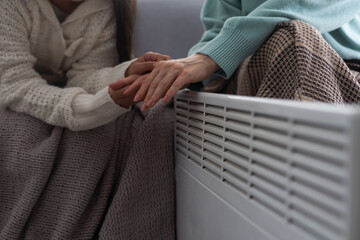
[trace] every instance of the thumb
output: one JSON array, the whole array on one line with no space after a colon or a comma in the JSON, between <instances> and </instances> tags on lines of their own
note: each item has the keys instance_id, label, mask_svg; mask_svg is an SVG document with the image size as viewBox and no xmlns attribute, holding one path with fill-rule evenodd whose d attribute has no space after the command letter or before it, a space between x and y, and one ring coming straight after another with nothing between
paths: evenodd
<instances>
[{"instance_id":1,"label":"thumb","mask_svg":"<svg viewBox=\"0 0 360 240\"><path fill-rule=\"evenodd\" d=\"M136 68L136 72L135 73L139 75L142 75L148 72L153 70L154 68L154 62L150 61L146 61L148 62L142 62L138 64Z\"/></svg>"},{"instance_id":2,"label":"thumb","mask_svg":"<svg viewBox=\"0 0 360 240\"><path fill-rule=\"evenodd\" d=\"M109 87L113 90L118 90L127 86L131 84L135 81L138 76L139 75L130 75L129 77L122 79L110 84Z\"/></svg>"}]
</instances>

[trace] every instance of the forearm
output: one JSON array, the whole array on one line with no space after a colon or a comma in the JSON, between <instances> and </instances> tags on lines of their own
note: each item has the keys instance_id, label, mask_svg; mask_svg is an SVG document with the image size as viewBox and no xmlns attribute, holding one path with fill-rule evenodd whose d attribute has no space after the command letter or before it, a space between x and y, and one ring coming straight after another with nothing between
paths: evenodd
<instances>
[{"instance_id":1,"label":"forearm","mask_svg":"<svg viewBox=\"0 0 360 240\"><path fill-rule=\"evenodd\" d=\"M19 78L6 78L2 77L0 96L0 102L3 107L6 107L16 112L26 113L47 123L52 125L71 128L73 124L73 112L71 107L73 99L79 94L86 93L80 88L72 88L64 89L48 85L45 80L38 77L29 78L23 75ZM8 81L12 83L7 83Z\"/></svg>"},{"instance_id":2,"label":"forearm","mask_svg":"<svg viewBox=\"0 0 360 240\"><path fill-rule=\"evenodd\" d=\"M72 131L81 131L90 129L101 126L116 119L120 115L129 111L131 109L123 108L118 105L113 101L108 93L108 87L106 87L94 95L86 94L80 94L75 97L73 101L72 107L74 116L74 123L75 123L72 127Z\"/></svg>"},{"instance_id":3,"label":"forearm","mask_svg":"<svg viewBox=\"0 0 360 240\"><path fill-rule=\"evenodd\" d=\"M66 86L67 87L79 87L83 88L86 92L90 94L94 94L106 87L110 84L121 79L125 78L125 73L128 68L132 62L137 59L134 59L120 64L114 67L105 67L101 69L94 70L88 69L90 70L85 70L74 73L74 69L68 76L70 77Z\"/></svg>"},{"instance_id":4,"label":"forearm","mask_svg":"<svg viewBox=\"0 0 360 240\"><path fill-rule=\"evenodd\" d=\"M120 115L128 110L117 105L110 97L107 91L108 86L95 94L87 94L82 88L66 88L64 89L47 85L45 82L41 83L38 81L31 80L23 83L19 86L12 86L18 90L11 93L2 90L0 100L2 106L10 109L16 112L23 112L39 119L51 125L69 128L74 131L79 131L91 129L105 124L113 120ZM6 88L8 86L1 86Z\"/></svg>"},{"instance_id":5,"label":"forearm","mask_svg":"<svg viewBox=\"0 0 360 240\"><path fill-rule=\"evenodd\" d=\"M71 129L75 131L79 131L86 130L101 126L115 119L120 115L130 110L128 109L117 105L110 96L108 92L108 85L117 81L117 80L125 78L125 73L128 68L136 59L134 59L123 63L113 68L108 68L94 72L92 76L92 81L87 80L86 83L94 82L95 87L92 87L91 92L96 94L80 94L75 97L72 102L73 118L73 123ZM100 72L103 72L102 77L101 76ZM99 82L97 84L93 81ZM103 89L97 90L102 87ZM89 91L89 88L85 89Z\"/></svg>"}]
</instances>

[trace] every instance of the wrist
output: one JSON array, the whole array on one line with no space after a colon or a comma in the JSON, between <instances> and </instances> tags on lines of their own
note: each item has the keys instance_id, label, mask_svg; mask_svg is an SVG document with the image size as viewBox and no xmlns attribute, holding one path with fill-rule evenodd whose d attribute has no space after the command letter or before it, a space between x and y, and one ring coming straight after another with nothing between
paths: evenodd
<instances>
[{"instance_id":1,"label":"wrist","mask_svg":"<svg viewBox=\"0 0 360 240\"><path fill-rule=\"evenodd\" d=\"M214 72L218 71L220 68L219 66L210 56L199 53L195 53L197 54L193 55L201 59L207 67L210 70L208 71Z\"/></svg>"}]
</instances>

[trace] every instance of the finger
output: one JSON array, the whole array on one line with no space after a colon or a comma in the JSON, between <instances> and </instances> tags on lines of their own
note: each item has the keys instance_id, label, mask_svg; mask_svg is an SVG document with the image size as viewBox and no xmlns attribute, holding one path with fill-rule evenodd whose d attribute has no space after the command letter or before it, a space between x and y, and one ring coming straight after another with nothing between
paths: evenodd
<instances>
[{"instance_id":1,"label":"finger","mask_svg":"<svg viewBox=\"0 0 360 240\"><path fill-rule=\"evenodd\" d=\"M174 81L174 82L168 90L163 98L163 102L167 102L172 98L173 98L178 91L188 84L187 80L188 78L187 76L183 76Z\"/></svg>"},{"instance_id":2,"label":"finger","mask_svg":"<svg viewBox=\"0 0 360 240\"><path fill-rule=\"evenodd\" d=\"M149 75L147 74L145 75L139 76L127 89L124 93L124 94L128 96L133 95L138 91L140 87L141 85L142 83L143 85L144 79ZM139 84L140 86L138 86Z\"/></svg>"},{"instance_id":3,"label":"finger","mask_svg":"<svg viewBox=\"0 0 360 240\"><path fill-rule=\"evenodd\" d=\"M140 101L140 99L144 99L144 97L145 97L151 82L152 82L155 77L156 77L160 70L160 67L157 67L146 77L141 85L140 89L138 90L134 99L135 103L136 102Z\"/></svg>"},{"instance_id":4,"label":"finger","mask_svg":"<svg viewBox=\"0 0 360 240\"><path fill-rule=\"evenodd\" d=\"M143 60L146 61L163 61L170 60L171 58L170 56L157 53L151 52L149 52L143 55Z\"/></svg>"},{"instance_id":5,"label":"finger","mask_svg":"<svg viewBox=\"0 0 360 240\"><path fill-rule=\"evenodd\" d=\"M150 84L148 90L144 99L145 104L150 98L153 94L154 92L157 88L160 82L165 78L169 78L174 75L170 72L166 70L162 70L164 71L160 71L159 73Z\"/></svg>"},{"instance_id":6,"label":"finger","mask_svg":"<svg viewBox=\"0 0 360 240\"><path fill-rule=\"evenodd\" d=\"M153 70L155 66L154 62L150 61L146 61L148 62L139 63L136 67L135 71L134 72L138 75L142 75Z\"/></svg>"},{"instance_id":7,"label":"finger","mask_svg":"<svg viewBox=\"0 0 360 240\"><path fill-rule=\"evenodd\" d=\"M142 75L153 70L155 66L155 61L150 61L144 62L146 61L141 62L139 61L135 61L130 65L126 71L126 76L135 75Z\"/></svg>"},{"instance_id":8,"label":"finger","mask_svg":"<svg viewBox=\"0 0 360 240\"><path fill-rule=\"evenodd\" d=\"M129 75L131 76L122 79L110 84L109 87L114 90L117 90L129 85L135 81L138 76L139 75Z\"/></svg>"},{"instance_id":9,"label":"finger","mask_svg":"<svg viewBox=\"0 0 360 240\"><path fill-rule=\"evenodd\" d=\"M133 100L135 96L134 96L136 92L140 89L142 82L143 79L137 79L135 82L124 91L124 96L132 96L132 98Z\"/></svg>"},{"instance_id":10,"label":"finger","mask_svg":"<svg viewBox=\"0 0 360 240\"><path fill-rule=\"evenodd\" d=\"M163 78L159 84L157 85L156 89L155 89L151 92L149 88L148 94L145 98L144 102L145 102L147 107L151 107L155 105L159 100L160 98L164 96L166 92L177 78L179 77L179 71L176 69L173 70L173 71Z\"/></svg>"},{"instance_id":11,"label":"finger","mask_svg":"<svg viewBox=\"0 0 360 240\"><path fill-rule=\"evenodd\" d=\"M148 61L146 60L150 58L149 56L156 53L150 51L148 52L147 52L137 59L137 61L142 62Z\"/></svg>"},{"instance_id":12,"label":"finger","mask_svg":"<svg viewBox=\"0 0 360 240\"><path fill-rule=\"evenodd\" d=\"M146 61L158 61L169 60L170 58L169 56L160 54L158 53L148 53L144 55L145 62Z\"/></svg>"},{"instance_id":13,"label":"finger","mask_svg":"<svg viewBox=\"0 0 360 240\"><path fill-rule=\"evenodd\" d=\"M180 71L179 67L176 63L172 62L163 62L160 64L160 70L159 74L157 74L156 78L151 82L145 97L144 99L145 105L151 97L161 81L165 78L166 78L170 81L173 81L178 75Z\"/></svg>"},{"instance_id":14,"label":"finger","mask_svg":"<svg viewBox=\"0 0 360 240\"><path fill-rule=\"evenodd\" d=\"M133 99L130 97L127 97L119 99L115 102L119 105L125 108L129 108L130 106L134 104Z\"/></svg>"}]
</instances>

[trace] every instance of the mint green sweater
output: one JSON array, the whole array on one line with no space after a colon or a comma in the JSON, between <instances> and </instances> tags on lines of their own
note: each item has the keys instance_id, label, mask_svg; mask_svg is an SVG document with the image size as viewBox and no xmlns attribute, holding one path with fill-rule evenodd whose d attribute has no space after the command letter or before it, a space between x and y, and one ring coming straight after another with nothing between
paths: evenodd
<instances>
[{"instance_id":1,"label":"mint green sweater","mask_svg":"<svg viewBox=\"0 0 360 240\"><path fill-rule=\"evenodd\" d=\"M227 78L231 76L242 61L248 56L254 53L266 40L272 33L278 23L295 19L304 21L316 27L327 41L339 54L344 59L360 59L360 0L206 0L201 14L201 18L205 27L205 32L200 42L191 49L189 54L200 53L210 56L221 68L220 74Z\"/></svg>"}]
</instances>

